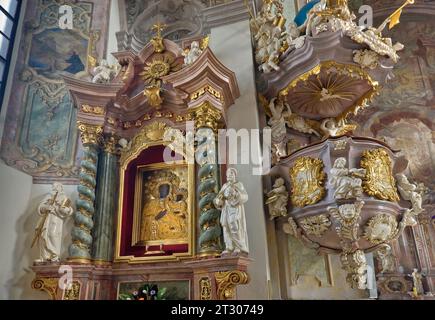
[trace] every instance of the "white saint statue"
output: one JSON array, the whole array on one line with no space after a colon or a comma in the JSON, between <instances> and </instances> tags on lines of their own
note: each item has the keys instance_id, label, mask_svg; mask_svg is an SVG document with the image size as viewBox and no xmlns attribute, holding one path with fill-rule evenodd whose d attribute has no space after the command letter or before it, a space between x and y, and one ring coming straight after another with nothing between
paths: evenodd
<instances>
[{"instance_id":1,"label":"white saint statue","mask_svg":"<svg viewBox=\"0 0 435 320\"><path fill-rule=\"evenodd\" d=\"M345 158L341 157L335 160L333 167L330 171L330 177L329 182L334 189L335 189L334 196L335 199L348 199L357 198L361 196L363 191L362 186L362 179L366 173L366 169L359 169L353 168L349 169L345 166L347 162Z\"/></svg>"},{"instance_id":2,"label":"white saint statue","mask_svg":"<svg viewBox=\"0 0 435 320\"><path fill-rule=\"evenodd\" d=\"M54 183L52 187L52 192L43 199L38 208L38 213L40 217L39 221L35 230L35 234L32 246L32 248L37 241L39 245L40 256L41 257L34 262L46 262L44 261L57 262L60 258L61 245L62 239L62 231L64 219L72 215L73 211L70 200L64 193L62 184L58 183Z\"/></svg>"},{"instance_id":3,"label":"white saint statue","mask_svg":"<svg viewBox=\"0 0 435 320\"><path fill-rule=\"evenodd\" d=\"M248 200L248 195L242 183L236 180L237 172L235 168L229 168L226 173L227 181L222 187L214 201L215 208L221 209L221 215L220 222L222 226L225 245L225 250L222 254L234 253L232 254L249 253L244 205Z\"/></svg>"},{"instance_id":4,"label":"white saint statue","mask_svg":"<svg viewBox=\"0 0 435 320\"><path fill-rule=\"evenodd\" d=\"M184 59L184 64L188 66L189 65L193 64L199 57L202 53L203 52L201 49L198 41L192 41L191 45L190 46L190 50L186 53L188 54L184 54L185 58Z\"/></svg>"},{"instance_id":5,"label":"white saint statue","mask_svg":"<svg viewBox=\"0 0 435 320\"><path fill-rule=\"evenodd\" d=\"M270 219L273 220L274 218L283 216L283 217L287 216L287 206L288 202L289 194L286 188L284 179L282 178L276 179L272 189L267 195L267 199L266 203L269 207Z\"/></svg>"},{"instance_id":6,"label":"white saint statue","mask_svg":"<svg viewBox=\"0 0 435 320\"><path fill-rule=\"evenodd\" d=\"M115 78L117 74L119 69L119 65L109 65L109 63L104 59L102 59L99 65L93 69L93 75L92 82L95 83L105 84L109 83Z\"/></svg>"}]
</instances>

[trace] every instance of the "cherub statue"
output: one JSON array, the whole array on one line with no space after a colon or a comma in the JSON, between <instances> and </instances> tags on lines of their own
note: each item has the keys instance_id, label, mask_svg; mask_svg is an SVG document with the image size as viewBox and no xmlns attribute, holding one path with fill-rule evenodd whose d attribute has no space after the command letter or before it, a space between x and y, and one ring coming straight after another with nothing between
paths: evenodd
<instances>
[{"instance_id":1,"label":"cherub statue","mask_svg":"<svg viewBox=\"0 0 435 320\"><path fill-rule=\"evenodd\" d=\"M131 147L132 141L128 141L128 140L124 138L120 138L122 139L119 139L118 143L120 146L122 150L129 150Z\"/></svg>"},{"instance_id":2,"label":"cherub statue","mask_svg":"<svg viewBox=\"0 0 435 320\"><path fill-rule=\"evenodd\" d=\"M326 138L329 137L337 137L343 135L356 129L356 125L352 124L346 124L345 120L344 119L339 121L333 118L328 118L323 120L320 127L324 137Z\"/></svg>"},{"instance_id":3,"label":"cherub statue","mask_svg":"<svg viewBox=\"0 0 435 320\"><path fill-rule=\"evenodd\" d=\"M118 65L109 65L109 63L104 59L102 59L99 65L93 69L93 75L92 82L95 83L110 83L116 76L119 70L119 69Z\"/></svg>"},{"instance_id":4,"label":"cherub statue","mask_svg":"<svg viewBox=\"0 0 435 320\"><path fill-rule=\"evenodd\" d=\"M358 169L354 168L350 169L347 169L346 166L347 161L343 156L335 160L333 167L330 171L330 177L329 182L334 189L335 189L334 196L335 199L348 199L357 198L361 196L363 191L362 186L362 179L366 173L366 169Z\"/></svg>"},{"instance_id":5,"label":"cherub statue","mask_svg":"<svg viewBox=\"0 0 435 320\"><path fill-rule=\"evenodd\" d=\"M222 187L216 198L214 200L214 204L217 209L221 209L221 215L220 222L222 226L225 245L225 250L222 254L234 253L232 254L249 253L247 232L244 205L248 200L248 195L242 183L236 180L237 172L235 168L228 168L226 173L227 177L227 182Z\"/></svg>"},{"instance_id":6,"label":"cherub statue","mask_svg":"<svg viewBox=\"0 0 435 320\"><path fill-rule=\"evenodd\" d=\"M202 53L203 52L201 49L198 41L192 41L190 45L190 49L187 53L183 53L184 59L184 63L187 67L188 66L194 63L199 57Z\"/></svg>"},{"instance_id":7,"label":"cherub statue","mask_svg":"<svg viewBox=\"0 0 435 320\"><path fill-rule=\"evenodd\" d=\"M403 174L396 174L397 183L397 187L402 198L407 201L411 202L412 206L411 210L413 215L417 215L424 211L422 207L422 197L426 189L423 184L416 185L409 182L408 178Z\"/></svg>"},{"instance_id":8,"label":"cherub statue","mask_svg":"<svg viewBox=\"0 0 435 320\"><path fill-rule=\"evenodd\" d=\"M272 190L267 194L267 198L266 203L269 207L270 219L271 220L278 217L283 217L287 216L287 209L288 199L289 195L285 185L285 182L283 178L276 179Z\"/></svg>"},{"instance_id":9,"label":"cherub statue","mask_svg":"<svg viewBox=\"0 0 435 320\"><path fill-rule=\"evenodd\" d=\"M300 132L309 134L313 134L317 136L318 137L320 137L320 134L314 129L314 125L315 121L311 120L307 120L302 117L302 116L295 114L292 112L290 107L285 108L287 109L284 115L285 120L288 127ZM288 106L288 104L285 105Z\"/></svg>"},{"instance_id":10,"label":"cherub statue","mask_svg":"<svg viewBox=\"0 0 435 320\"><path fill-rule=\"evenodd\" d=\"M47 195L38 206L38 213L40 217L39 221L35 230L35 235L31 246L33 247L37 241L39 245L40 257L34 262L43 262L47 261L54 262L58 262L60 259L62 236L63 220L72 215L73 211L70 199L64 193L62 184L56 182L53 184L51 194Z\"/></svg>"}]
</instances>

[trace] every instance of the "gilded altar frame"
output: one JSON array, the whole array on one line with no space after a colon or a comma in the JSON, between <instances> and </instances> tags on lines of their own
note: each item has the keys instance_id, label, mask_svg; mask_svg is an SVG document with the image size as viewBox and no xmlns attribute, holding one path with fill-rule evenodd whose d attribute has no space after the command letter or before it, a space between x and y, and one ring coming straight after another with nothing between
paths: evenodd
<instances>
[{"instance_id":1,"label":"gilded altar frame","mask_svg":"<svg viewBox=\"0 0 435 320\"><path fill-rule=\"evenodd\" d=\"M195 227L195 221L192 219L195 206L194 199L195 188L194 187L194 165L189 165L184 160L182 163L170 164L160 163L138 166L138 171L135 178L135 193L133 215L132 246L153 245L157 245L164 244L168 245L189 243L190 234ZM140 231L142 219L142 213L143 209L142 204L144 203L143 194L143 173L155 171L182 168L187 168L187 189L188 195L186 200L188 216L187 221L187 239L149 240L144 243L140 237Z\"/></svg>"},{"instance_id":2,"label":"gilded altar frame","mask_svg":"<svg viewBox=\"0 0 435 320\"><path fill-rule=\"evenodd\" d=\"M195 188L195 163L186 163L187 160L177 161L172 164L164 164L168 166L187 165L188 175L188 190L189 196L188 200L189 220L188 251L180 253L172 253L172 255L156 256L149 256L121 255L121 242L124 211L123 213L125 189L126 175L129 164L137 158L144 151L150 148L159 146L168 147L173 149L170 142L165 140L164 137L167 130L175 130L163 122L154 122L142 128L140 132L131 140L131 146L126 150L121 152L119 172L120 177L119 182L119 195L117 221L116 239L114 257L114 263L120 263L124 262L131 263L141 263L161 261L174 261L186 258L190 258L196 253L196 210L195 201L196 197ZM158 162L148 165L162 165ZM133 217L133 229L134 227L134 215ZM131 243L133 236L129 240Z\"/></svg>"}]
</instances>

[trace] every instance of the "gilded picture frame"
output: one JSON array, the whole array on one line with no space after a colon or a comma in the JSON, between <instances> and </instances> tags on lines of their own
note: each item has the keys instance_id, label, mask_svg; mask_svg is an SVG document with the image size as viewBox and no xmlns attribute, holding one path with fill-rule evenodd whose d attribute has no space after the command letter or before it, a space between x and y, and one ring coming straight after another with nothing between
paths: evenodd
<instances>
[{"instance_id":1,"label":"gilded picture frame","mask_svg":"<svg viewBox=\"0 0 435 320\"><path fill-rule=\"evenodd\" d=\"M133 218L132 246L152 246L161 245L188 244L194 224L192 219L194 206L193 197L194 193L193 178L194 176L193 167L184 162L183 163L171 164L160 163L148 165L139 166L136 176L135 183L135 194ZM158 194L153 195L156 191Z\"/></svg>"},{"instance_id":2,"label":"gilded picture frame","mask_svg":"<svg viewBox=\"0 0 435 320\"><path fill-rule=\"evenodd\" d=\"M162 146L163 147L171 147L170 141L164 140L165 132L172 129L162 122L156 121L142 128L135 137L131 140L131 147L121 152L120 161L120 177L119 181L120 187L118 206L117 226L114 261L116 263L124 263L137 264L149 262L164 261L171 261L190 258L194 255L196 248L196 230L195 223L196 219L195 192L195 163L187 163L188 177L188 186L189 198L188 203L190 215L189 222L191 227L189 228L188 247L187 251L178 253L175 252L170 255L145 255L145 246L143 250L144 255L136 255L122 252L122 234L127 231L123 229L123 220L125 216L125 212L123 211L126 192L125 187L127 170L130 163L139 157L141 153L150 148ZM166 165L185 165L185 161L176 161L172 164ZM127 239L129 247L133 237ZM155 163L152 165L159 165L159 163ZM133 217L133 225L134 223L134 215Z\"/></svg>"}]
</instances>

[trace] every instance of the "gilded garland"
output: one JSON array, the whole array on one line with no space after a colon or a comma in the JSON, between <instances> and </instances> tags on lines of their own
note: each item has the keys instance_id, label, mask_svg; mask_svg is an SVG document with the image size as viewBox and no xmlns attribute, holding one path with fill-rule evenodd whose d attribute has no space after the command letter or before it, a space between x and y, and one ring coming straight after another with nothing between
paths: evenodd
<instances>
[{"instance_id":1,"label":"gilded garland","mask_svg":"<svg viewBox=\"0 0 435 320\"><path fill-rule=\"evenodd\" d=\"M361 167L366 169L366 174L363 180L363 188L366 193L379 199L396 202L400 200L397 192L395 180L392 174L392 163L387 151L379 147L378 149L368 150L364 151L361 160Z\"/></svg>"},{"instance_id":2,"label":"gilded garland","mask_svg":"<svg viewBox=\"0 0 435 320\"><path fill-rule=\"evenodd\" d=\"M292 184L291 197L293 205L300 208L317 203L324 197L325 193L324 182L326 178L326 175L323 171L324 165L322 160L308 157L301 157L296 160L294 165L289 172Z\"/></svg>"}]
</instances>

